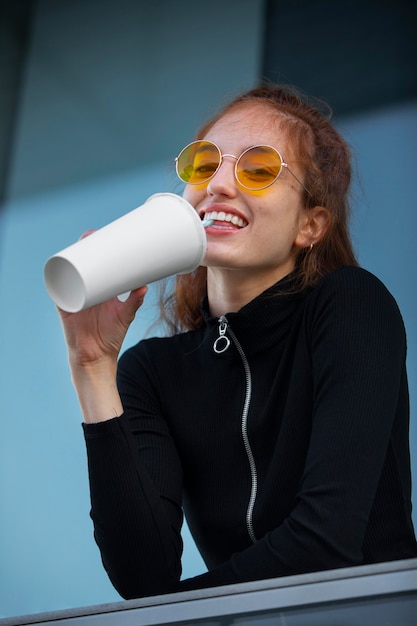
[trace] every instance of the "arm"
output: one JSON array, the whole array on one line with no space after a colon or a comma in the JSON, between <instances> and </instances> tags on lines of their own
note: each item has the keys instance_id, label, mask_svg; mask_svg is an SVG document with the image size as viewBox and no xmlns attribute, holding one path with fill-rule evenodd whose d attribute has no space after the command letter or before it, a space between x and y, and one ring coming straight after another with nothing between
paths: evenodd
<instances>
[{"instance_id":1,"label":"arm","mask_svg":"<svg viewBox=\"0 0 417 626\"><path fill-rule=\"evenodd\" d=\"M124 416L99 424L84 424L87 447L91 498L91 514L94 524L95 539L100 549L104 566L114 586L124 599L176 591L181 573L182 542L180 533L182 522L181 496L182 476L180 464L168 442L167 434L161 430L157 432L154 420L150 420L144 436L139 438L138 444L144 440L144 448L149 437L161 438L163 443L158 445L161 458L157 460L170 470L166 486L161 484L136 449L128 419Z\"/></svg>"},{"instance_id":2,"label":"arm","mask_svg":"<svg viewBox=\"0 0 417 626\"><path fill-rule=\"evenodd\" d=\"M391 507L399 506L405 522L407 515L407 486L398 483L390 494L382 472L387 453L395 467L397 452L398 464L406 472L408 453L406 435L408 419L405 365L406 346L403 324L395 302L378 280L359 270L341 270L326 278L309 299L307 334L309 344L313 381L313 410L310 439L296 505L285 521L251 547L232 557L229 561L213 571L184 583L184 589L321 570L360 564L367 561L363 547L377 488L387 488L387 498ZM408 540L408 557L417 554L410 534ZM392 449L396 441L396 454Z\"/></svg>"},{"instance_id":3,"label":"arm","mask_svg":"<svg viewBox=\"0 0 417 626\"><path fill-rule=\"evenodd\" d=\"M150 363L129 362L129 353L122 361L124 397L132 417L130 426L123 420L117 420L123 430L124 443L117 454L114 433L108 449L92 436L88 444L93 461L91 474L96 535L111 580L125 597L130 597L213 586L361 563L362 542L389 441L404 369L405 345L403 326L395 303L378 281L369 280L365 273L350 285L349 275L341 272L336 282L325 283L311 299L308 333L314 381L314 411L310 442L296 507L285 521L255 544L208 573L180 582L181 466L171 437L159 415L157 382L145 378ZM109 467L109 458L125 471L111 489L111 506L107 489L117 473ZM129 370L136 371L139 366L142 374L129 380ZM101 461L94 460L95 448ZM119 509L127 513L116 517Z\"/></svg>"},{"instance_id":4,"label":"arm","mask_svg":"<svg viewBox=\"0 0 417 626\"><path fill-rule=\"evenodd\" d=\"M172 589L172 580L178 581L179 575L181 544L180 534L175 529L181 527L182 517L181 509L166 500L164 504L132 448L132 439L129 426L123 416L123 407L116 383L117 360L126 332L145 296L146 286L132 292L127 302L120 302L117 298L75 314L59 311L68 348L72 380L78 396L84 419L84 427L89 455L88 459L92 501L92 515L95 525L95 535L99 545L103 536L109 539L109 560L117 571L119 567L126 576L122 584L109 573L111 579L124 597L133 597L137 594L132 591L132 584L137 589L136 571L130 578L130 561L134 561L143 576L142 588L145 595L155 589L155 581L152 577L152 563L157 570L157 584L167 591ZM145 537L145 551L136 550L125 530L131 524L136 532ZM176 539L174 543L175 553L172 567L168 565L167 555L171 548L166 539L172 525ZM160 574L161 570L166 572L166 581ZM107 569L107 560L103 558L104 564Z\"/></svg>"},{"instance_id":5,"label":"arm","mask_svg":"<svg viewBox=\"0 0 417 626\"><path fill-rule=\"evenodd\" d=\"M123 409L116 383L117 360L124 339L128 329L143 301L147 288L141 287L131 293L126 302L121 302L116 298L104 303L77 313L69 313L58 309L68 348L69 361L73 383L77 393L85 423L95 423L105 421L120 415Z\"/></svg>"}]
</instances>

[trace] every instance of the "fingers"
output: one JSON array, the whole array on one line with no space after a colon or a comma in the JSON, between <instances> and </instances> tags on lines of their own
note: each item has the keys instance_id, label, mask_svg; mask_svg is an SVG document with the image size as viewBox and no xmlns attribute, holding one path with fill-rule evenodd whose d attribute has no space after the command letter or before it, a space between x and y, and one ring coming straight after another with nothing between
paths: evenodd
<instances>
[{"instance_id":1,"label":"fingers","mask_svg":"<svg viewBox=\"0 0 417 626\"><path fill-rule=\"evenodd\" d=\"M143 303L145 297L148 290L148 286L142 286L134 290L132 290L127 301L131 304L135 306L135 309L139 308Z\"/></svg>"},{"instance_id":2,"label":"fingers","mask_svg":"<svg viewBox=\"0 0 417 626\"><path fill-rule=\"evenodd\" d=\"M123 309L128 319L128 323L132 322L138 310L142 305L146 294L148 290L148 286L143 286L133 290L124 302L119 300L120 305Z\"/></svg>"},{"instance_id":3,"label":"fingers","mask_svg":"<svg viewBox=\"0 0 417 626\"><path fill-rule=\"evenodd\" d=\"M136 296L140 297L143 299L145 296L148 290L148 286L146 285L144 285L132 291L131 294L136 294Z\"/></svg>"},{"instance_id":4,"label":"fingers","mask_svg":"<svg viewBox=\"0 0 417 626\"><path fill-rule=\"evenodd\" d=\"M94 229L90 229L82 233L80 237L79 236L79 241L94 233L95 231Z\"/></svg>"}]
</instances>

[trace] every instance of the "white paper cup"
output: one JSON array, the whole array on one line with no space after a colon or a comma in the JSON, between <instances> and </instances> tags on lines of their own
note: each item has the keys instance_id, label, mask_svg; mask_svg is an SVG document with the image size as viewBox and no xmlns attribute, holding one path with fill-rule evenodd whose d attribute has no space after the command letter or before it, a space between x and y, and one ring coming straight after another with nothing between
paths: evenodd
<instances>
[{"instance_id":1,"label":"white paper cup","mask_svg":"<svg viewBox=\"0 0 417 626\"><path fill-rule=\"evenodd\" d=\"M205 256L207 243L204 227L194 208L180 196L170 193L159 193L153 195L142 205L61 251L47 260L44 270L44 277L47 290L51 298L59 307L68 312L76 312L147 284L172 275L191 272L199 266Z\"/></svg>"}]
</instances>

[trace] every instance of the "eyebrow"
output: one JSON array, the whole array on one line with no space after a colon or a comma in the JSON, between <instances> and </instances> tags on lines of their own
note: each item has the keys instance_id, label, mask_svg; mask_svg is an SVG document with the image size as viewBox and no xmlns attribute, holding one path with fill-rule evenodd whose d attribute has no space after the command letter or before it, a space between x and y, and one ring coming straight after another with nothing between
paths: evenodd
<instances>
[{"instance_id":1,"label":"eyebrow","mask_svg":"<svg viewBox=\"0 0 417 626\"><path fill-rule=\"evenodd\" d=\"M245 152L251 149L256 148L266 151L271 148L275 150L282 156L281 150L271 145L264 143L266 144L253 144L241 149L239 157ZM204 141L211 144L219 149L222 156L231 154L227 152L223 152L220 146L209 140L199 140ZM202 146L196 149L195 153L203 152L210 148Z\"/></svg>"}]
</instances>

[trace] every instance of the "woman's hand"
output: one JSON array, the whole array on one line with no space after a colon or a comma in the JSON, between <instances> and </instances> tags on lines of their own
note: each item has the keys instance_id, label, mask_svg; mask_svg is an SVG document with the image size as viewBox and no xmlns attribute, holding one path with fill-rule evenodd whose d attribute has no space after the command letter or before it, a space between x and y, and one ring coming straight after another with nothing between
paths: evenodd
<instances>
[{"instance_id":1,"label":"woman's hand","mask_svg":"<svg viewBox=\"0 0 417 626\"><path fill-rule=\"evenodd\" d=\"M68 313L57 307L60 317L68 349L72 380L78 395L85 422L98 422L110 419L121 414L123 409L116 382L117 359L128 329L144 299L147 289L146 285L132 291L125 301L115 298L76 313ZM88 236L94 231L87 231L81 238Z\"/></svg>"},{"instance_id":2,"label":"woman's hand","mask_svg":"<svg viewBox=\"0 0 417 626\"><path fill-rule=\"evenodd\" d=\"M133 320L138 309L142 304L148 287L144 286L131 292L127 300L123 302L115 298L77 313L68 313L58 308L68 348L73 383L77 392L84 419L88 423L95 423L108 420L123 414L123 409L116 382L117 359L124 339L130 324Z\"/></svg>"},{"instance_id":3,"label":"woman's hand","mask_svg":"<svg viewBox=\"0 0 417 626\"><path fill-rule=\"evenodd\" d=\"M70 363L72 367L91 367L104 361L116 362L124 339L128 329L135 316L138 309L142 304L147 290L146 286L133 290L127 300L123 302L116 298L110 300L76 313L68 313L58 308L69 352Z\"/></svg>"},{"instance_id":4,"label":"woman's hand","mask_svg":"<svg viewBox=\"0 0 417 626\"><path fill-rule=\"evenodd\" d=\"M129 297L122 302L117 297L77 313L68 313L57 307L61 320L68 348L71 367L86 367L101 363L106 360L116 362L124 339L128 329L142 303L147 290L147 286L143 286L130 293ZM94 233L94 230L88 230L81 235L80 239L83 239Z\"/></svg>"}]
</instances>

